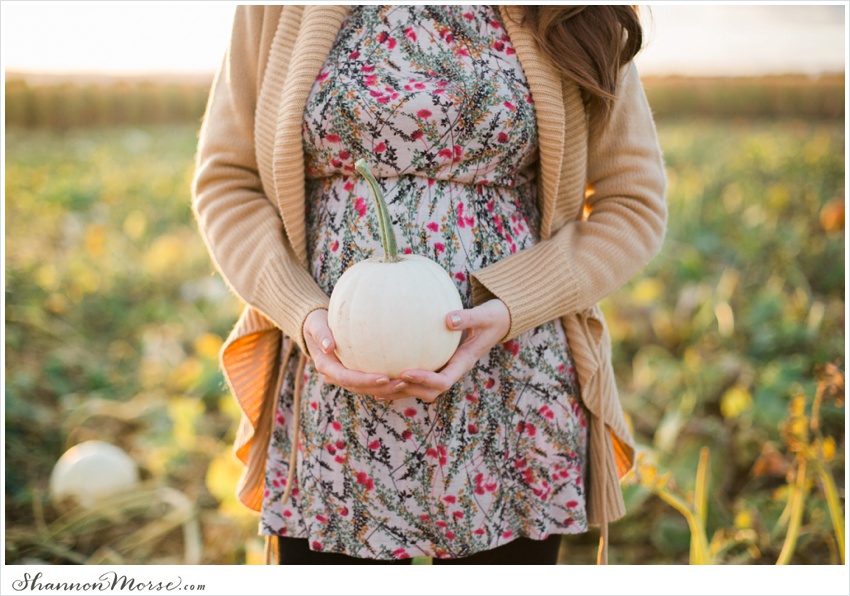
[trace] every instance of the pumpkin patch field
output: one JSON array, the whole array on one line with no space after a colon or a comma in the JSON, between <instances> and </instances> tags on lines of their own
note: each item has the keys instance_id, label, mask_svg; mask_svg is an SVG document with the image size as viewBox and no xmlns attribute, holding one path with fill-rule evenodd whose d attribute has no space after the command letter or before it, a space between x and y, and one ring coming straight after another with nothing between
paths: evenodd
<instances>
[{"instance_id":1,"label":"pumpkin patch field","mask_svg":"<svg viewBox=\"0 0 850 596\"><path fill-rule=\"evenodd\" d=\"M170 563L249 564L263 562L256 517L236 502L234 491L240 468L230 450L239 415L218 368L218 351L241 309L213 267L191 214L190 189L198 121L188 117L178 123L23 128L7 121L5 177L5 402L6 562L11 563L149 564ZM601 304L614 342L615 369L622 400L639 447L637 467L622 481L628 516L610 526L611 563L835 564L844 561L845 471L845 145L843 116L792 113L775 116L656 115L669 178L669 227L662 252L640 275ZM138 466L139 480L131 492L105 499L96 511L51 502L50 473L64 451L84 441L103 441L121 448ZM561 564L589 564L595 560L597 534L564 538Z\"/></svg>"}]
</instances>

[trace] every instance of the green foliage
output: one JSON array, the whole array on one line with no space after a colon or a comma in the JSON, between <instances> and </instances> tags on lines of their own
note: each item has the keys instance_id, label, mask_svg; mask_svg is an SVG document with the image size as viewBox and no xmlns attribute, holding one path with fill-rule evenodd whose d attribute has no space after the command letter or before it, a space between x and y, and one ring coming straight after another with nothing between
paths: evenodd
<instances>
[{"instance_id":1,"label":"green foliage","mask_svg":"<svg viewBox=\"0 0 850 596\"><path fill-rule=\"evenodd\" d=\"M212 267L191 213L190 189L196 134L194 127L143 129L127 128L65 133L7 133L6 195L6 443L7 519L14 528L32 523L33 508L40 509L52 465L68 446L93 437L123 446L140 464L146 476L181 490L212 512L218 504L204 484L204 472L211 458L228 451L234 413L218 367L218 350L240 309ZM33 548L39 544L24 540L17 551L14 543L6 543L13 560L30 555L49 556ZM94 552L49 555L57 562L96 557ZM219 562L231 562L232 553L220 553Z\"/></svg>"},{"instance_id":2,"label":"green foliage","mask_svg":"<svg viewBox=\"0 0 850 596\"><path fill-rule=\"evenodd\" d=\"M812 405L803 393L795 396L790 403L788 415L780 428L788 453L794 456L794 467L787 479L787 503L781 515L772 520L770 531L763 536L767 541L786 532L776 564L791 564L801 533L801 523L808 507L813 519L821 518L817 503L808 501L814 475L820 481L832 524L833 536L827 535L818 523L812 524L808 538L823 539L832 550L833 563L845 564L844 509L829 465L835 456L835 440L831 437L824 437L820 431L820 411L825 396L843 405L844 377L836 365L827 365L823 370ZM709 543L706 531L709 447L702 447L693 496L683 497L670 472L660 475L656 465L648 461L647 453L642 453L638 459L636 474L641 486L655 494L681 514L687 522L690 545L689 563L699 565L720 563L735 547L743 544L749 547L745 555L738 554L731 562L744 562L747 558L759 556L759 532L751 528L749 512L743 511L734 520L735 528L718 528ZM766 458L761 458L754 465L755 476L761 475L768 464ZM778 462L790 466L777 451L771 451L772 466ZM671 526L670 520L662 519L657 529ZM660 540L662 547L669 547L675 540Z\"/></svg>"},{"instance_id":3,"label":"green foliage","mask_svg":"<svg viewBox=\"0 0 850 596\"><path fill-rule=\"evenodd\" d=\"M775 448L785 442L780 431L795 395L816 393L817 373L830 363L844 363L844 139L842 123L789 121L779 123L705 121L660 123L659 131L668 166L670 219L665 247L643 274L604 303L615 345L615 365L625 408L630 414L637 439L650 454L658 470L668 470L671 485L681 487L679 510L695 487L695 473L703 446L712 454L707 484L710 488L705 536L709 539L721 530L729 533L719 543L726 544L738 533L743 545L724 552L723 561L773 563L779 558L784 532L774 532L788 498L788 480L793 481L792 451ZM837 562L824 491L811 491L796 511L810 517L798 530L810 543L807 549L797 548L791 562ZM844 477L844 410L833 402L822 408L821 432L835 441L837 454L829 473L839 480ZM658 509L659 501L642 498L623 524L636 523L670 530L670 508ZM686 549L680 549L680 562L687 562ZM840 484L832 496L844 494ZM831 216L840 206L840 218Z\"/></svg>"}]
</instances>

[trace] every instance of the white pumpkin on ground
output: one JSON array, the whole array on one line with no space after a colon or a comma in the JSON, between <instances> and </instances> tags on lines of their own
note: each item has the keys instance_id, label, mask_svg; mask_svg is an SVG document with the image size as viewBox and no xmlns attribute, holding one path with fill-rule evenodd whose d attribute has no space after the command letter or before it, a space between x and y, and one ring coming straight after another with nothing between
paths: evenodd
<instances>
[{"instance_id":1,"label":"white pumpkin on ground","mask_svg":"<svg viewBox=\"0 0 850 596\"><path fill-rule=\"evenodd\" d=\"M328 322L336 344L336 355L347 368L368 373L384 374L396 379L404 370L417 369L436 371L448 361L459 345L462 333L448 329L445 322L448 313L463 308L457 289L448 274L439 264L421 255L399 255L389 214L379 186L364 160L359 160L354 168L369 181L377 211L385 254L383 258L374 257L357 263L344 272L337 282L330 298Z\"/></svg>"},{"instance_id":2,"label":"white pumpkin on ground","mask_svg":"<svg viewBox=\"0 0 850 596\"><path fill-rule=\"evenodd\" d=\"M81 443L72 447L62 455L55 465L50 477L49 492L51 501L57 505L73 500L85 509L93 509L99 501L105 498L131 490L139 484L139 473L137 465L129 455L117 446L101 441L94 440Z\"/></svg>"}]
</instances>

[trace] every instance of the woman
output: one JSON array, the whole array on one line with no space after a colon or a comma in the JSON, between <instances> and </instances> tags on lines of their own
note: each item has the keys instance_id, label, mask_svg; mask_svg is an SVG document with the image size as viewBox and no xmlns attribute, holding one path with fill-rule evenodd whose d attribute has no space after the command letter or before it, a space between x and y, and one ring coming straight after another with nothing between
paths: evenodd
<instances>
[{"instance_id":1,"label":"woman","mask_svg":"<svg viewBox=\"0 0 850 596\"><path fill-rule=\"evenodd\" d=\"M625 515L618 479L633 465L633 443L618 401L610 361L610 339L596 303L635 275L661 246L666 221L664 169L651 115L631 60L642 42L636 14L630 7L352 6L239 6L228 53L214 84L200 137L193 205L207 246L220 272L247 307L222 351L222 367L244 414L235 449L246 468L237 491L244 504L261 512L261 530L268 537L270 563L387 563L425 554L440 563L556 563L559 536L601 526L600 562L607 557L607 523ZM459 349L442 371L408 371L395 380L348 370L336 359L326 308L334 284L344 269L380 247L366 182L354 175L353 162L366 158L385 191L402 250L432 257L452 275L466 307L447 316L446 326L467 332Z\"/></svg>"}]
</instances>

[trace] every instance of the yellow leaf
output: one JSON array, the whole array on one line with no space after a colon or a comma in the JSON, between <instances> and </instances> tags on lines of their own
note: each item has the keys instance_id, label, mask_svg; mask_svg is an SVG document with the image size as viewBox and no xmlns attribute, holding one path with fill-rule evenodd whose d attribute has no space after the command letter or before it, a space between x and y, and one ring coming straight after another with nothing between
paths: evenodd
<instances>
[{"instance_id":1,"label":"yellow leaf","mask_svg":"<svg viewBox=\"0 0 850 596\"><path fill-rule=\"evenodd\" d=\"M690 369L695 370L701 365L702 361L702 357L698 349L692 346L686 348L683 357L683 361Z\"/></svg>"},{"instance_id":2,"label":"yellow leaf","mask_svg":"<svg viewBox=\"0 0 850 596\"><path fill-rule=\"evenodd\" d=\"M232 420L237 421L243 413L236 399L228 392L221 396L218 402L218 407L220 408L221 412Z\"/></svg>"},{"instance_id":3,"label":"yellow leaf","mask_svg":"<svg viewBox=\"0 0 850 596\"><path fill-rule=\"evenodd\" d=\"M632 299L640 305L647 305L655 301L661 296L663 289L663 285L659 280L652 278L642 278L634 287L632 293Z\"/></svg>"},{"instance_id":4,"label":"yellow leaf","mask_svg":"<svg viewBox=\"0 0 850 596\"><path fill-rule=\"evenodd\" d=\"M147 272L153 275L159 275L176 269L182 262L185 250L183 242L177 237L173 235L165 235L157 238L144 256L144 262Z\"/></svg>"},{"instance_id":5,"label":"yellow leaf","mask_svg":"<svg viewBox=\"0 0 850 596\"><path fill-rule=\"evenodd\" d=\"M788 484L783 484L775 489L771 495L771 498L774 502L787 501L789 497L790 488Z\"/></svg>"},{"instance_id":6,"label":"yellow leaf","mask_svg":"<svg viewBox=\"0 0 850 596\"><path fill-rule=\"evenodd\" d=\"M752 527L752 517L748 510L742 510L735 516L734 520L734 524L736 528L742 529L746 529Z\"/></svg>"},{"instance_id":7,"label":"yellow leaf","mask_svg":"<svg viewBox=\"0 0 850 596\"><path fill-rule=\"evenodd\" d=\"M721 398L720 409L724 418L731 419L736 418L752 408L753 402L751 395L747 388L740 385L735 385L725 392Z\"/></svg>"},{"instance_id":8,"label":"yellow leaf","mask_svg":"<svg viewBox=\"0 0 850 596\"><path fill-rule=\"evenodd\" d=\"M105 226L102 224L91 224L86 230L84 240L85 250L92 259L98 259L103 256L106 240Z\"/></svg>"},{"instance_id":9,"label":"yellow leaf","mask_svg":"<svg viewBox=\"0 0 850 596\"><path fill-rule=\"evenodd\" d=\"M164 477L166 473L167 464L174 454L174 447L170 445L169 446L149 447L145 453L145 465L150 471L153 476L157 478Z\"/></svg>"},{"instance_id":10,"label":"yellow leaf","mask_svg":"<svg viewBox=\"0 0 850 596\"><path fill-rule=\"evenodd\" d=\"M835 458L836 450L836 444L834 438L830 436L830 437L825 438L821 447L821 450L824 461L828 462Z\"/></svg>"},{"instance_id":11,"label":"yellow leaf","mask_svg":"<svg viewBox=\"0 0 850 596\"><path fill-rule=\"evenodd\" d=\"M793 418L789 423L787 428L790 435L801 440L805 440L807 434L808 426L807 418Z\"/></svg>"},{"instance_id":12,"label":"yellow leaf","mask_svg":"<svg viewBox=\"0 0 850 596\"><path fill-rule=\"evenodd\" d=\"M64 314L68 309L68 300L62 294L56 293L52 293L44 300L44 305L47 310L55 314Z\"/></svg>"},{"instance_id":13,"label":"yellow leaf","mask_svg":"<svg viewBox=\"0 0 850 596\"><path fill-rule=\"evenodd\" d=\"M250 565L265 565L265 552L264 545L256 539L251 539L246 542L245 555L245 564Z\"/></svg>"},{"instance_id":14,"label":"yellow leaf","mask_svg":"<svg viewBox=\"0 0 850 596\"><path fill-rule=\"evenodd\" d=\"M726 268L717 284L716 295L720 301L727 302L733 295L740 279L740 272L733 268Z\"/></svg>"},{"instance_id":15,"label":"yellow leaf","mask_svg":"<svg viewBox=\"0 0 850 596\"><path fill-rule=\"evenodd\" d=\"M136 210L131 212L125 219L123 225L124 232L133 240L139 240L145 232L147 227L147 223L146 216L140 211Z\"/></svg>"},{"instance_id":16,"label":"yellow leaf","mask_svg":"<svg viewBox=\"0 0 850 596\"><path fill-rule=\"evenodd\" d=\"M210 333L204 333L197 338L194 343L194 348L197 354L207 360L213 361L217 361L219 352L223 343L222 339L217 335Z\"/></svg>"},{"instance_id":17,"label":"yellow leaf","mask_svg":"<svg viewBox=\"0 0 850 596\"><path fill-rule=\"evenodd\" d=\"M174 442L180 447L185 450L193 449L197 441L197 434L196 430L197 422L203 412L204 408L203 404L198 400L189 398L179 398L169 402L168 407L168 411L173 423L173 432Z\"/></svg>"},{"instance_id":18,"label":"yellow leaf","mask_svg":"<svg viewBox=\"0 0 850 596\"><path fill-rule=\"evenodd\" d=\"M85 265L73 273L72 282L72 286L78 289L80 296L97 292L101 286L101 276L99 272L91 266Z\"/></svg>"},{"instance_id":19,"label":"yellow leaf","mask_svg":"<svg viewBox=\"0 0 850 596\"><path fill-rule=\"evenodd\" d=\"M61 284L57 268L53 264L47 263L39 267L36 272L36 281L45 291L55 291L59 289Z\"/></svg>"},{"instance_id":20,"label":"yellow leaf","mask_svg":"<svg viewBox=\"0 0 850 596\"><path fill-rule=\"evenodd\" d=\"M658 475L658 471L656 467L652 465L641 464L639 467L639 471L641 484L648 487L657 483Z\"/></svg>"},{"instance_id":21,"label":"yellow leaf","mask_svg":"<svg viewBox=\"0 0 850 596\"><path fill-rule=\"evenodd\" d=\"M243 466L229 449L220 454L211 461L207 470L205 481L208 489L213 496L219 501L223 503L230 503L236 500L235 492L237 484L242 472Z\"/></svg>"}]
</instances>

